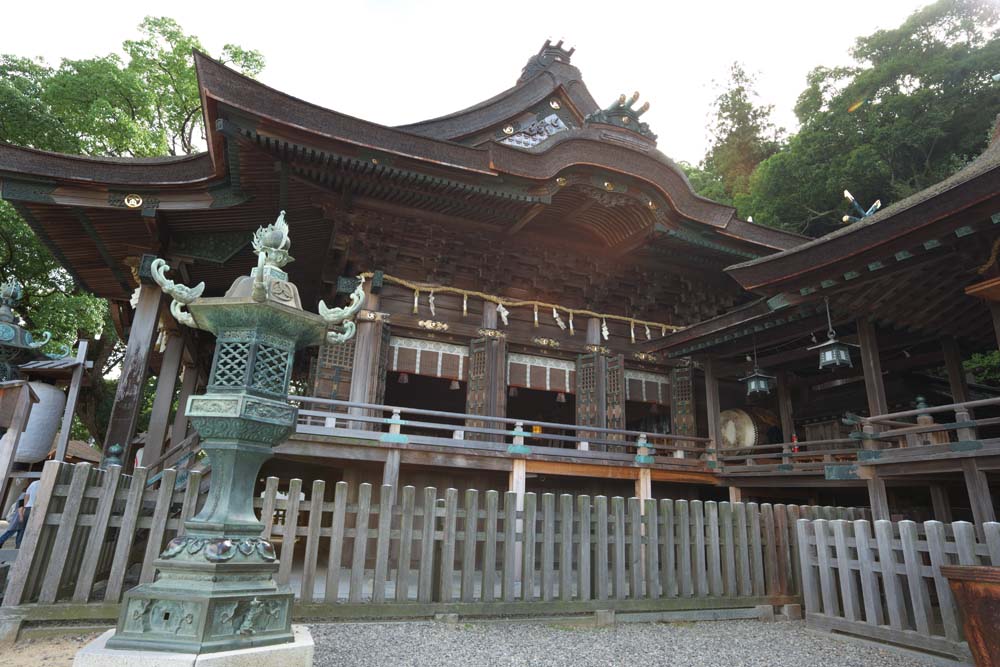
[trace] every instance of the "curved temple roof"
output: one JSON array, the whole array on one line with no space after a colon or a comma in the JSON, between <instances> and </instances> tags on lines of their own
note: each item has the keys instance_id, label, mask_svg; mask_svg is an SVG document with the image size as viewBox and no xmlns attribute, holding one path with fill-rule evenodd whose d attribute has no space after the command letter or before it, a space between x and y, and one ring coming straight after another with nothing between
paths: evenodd
<instances>
[{"instance_id":1,"label":"curved temple roof","mask_svg":"<svg viewBox=\"0 0 1000 667\"><path fill-rule=\"evenodd\" d=\"M129 211L125 193L141 193L143 218L154 250L167 231L205 226L230 229L262 214L278 191L273 164L283 163L292 177L335 197L344 196L344 179L359 189L348 193L357 204L388 212L408 206L409 214L478 225L493 233L513 234L533 220L526 234L546 239L597 241L615 257L662 238L664 243L694 244L715 255L716 267L732 257L755 257L796 247L806 238L739 220L734 209L695 195L680 168L656 148L655 134L639 119L648 105L637 105L638 94L601 109L571 62L572 51L548 42L528 62L514 86L484 102L446 116L392 128L329 110L277 91L195 51L194 58L208 138L208 152L191 156L154 158L98 158L58 154L0 143L0 196L13 202L60 261L84 284L103 296L123 299L131 290L124 259L149 251L131 230L138 211ZM77 241L83 231L92 239L100 257ZM160 212L168 215L163 226L156 221Z\"/></svg>"}]
</instances>

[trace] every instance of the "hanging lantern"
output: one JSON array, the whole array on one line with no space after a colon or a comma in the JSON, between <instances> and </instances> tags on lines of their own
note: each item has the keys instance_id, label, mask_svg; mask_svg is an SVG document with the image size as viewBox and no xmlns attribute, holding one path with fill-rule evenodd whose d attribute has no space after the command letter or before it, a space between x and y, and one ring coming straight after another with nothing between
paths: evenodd
<instances>
[{"instance_id":1,"label":"hanging lantern","mask_svg":"<svg viewBox=\"0 0 1000 667\"><path fill-rule=\"evenodd\" d=\"M517 397L518 395L518 391L517 387L514 386L510 386L508 392L508 397L513 398Z\"/></svg>"},{"instance_id":2,"label":"hanging lantern","mask_svg":"<svg viewBox=\"0 0 1000 667\"><path fill-rule=\"evenodd\" d=\"M853 367L850 351L851 345L838 341L831 320L828 299L825 299L826 312L828 321L827 341L806 349L809 350L819 350L819 369L843 367Z\"/></svg>"},{"instance_id":3,"label":"hanging lantern","mask_svg":"<svg viewBox=\"0 0 1000 667\"><path fill-rule=\"evenodd\" d=\"M740 380L745 383L747 390L747 397L757 394L770 394L773 384L774 376L769 375L761 371L758 365L756 343L754 338L753 363L753 371L748 375ZM750 361L749 356L746 360Z\"/></svg>"},{"instance_id":4,"label":"hanging lantern","mask_svg":"<svg viewBox=\"0 0 1000 667\"><path fill-rule=\"evenodd\" d=\"M566 396L564 392L558 392L556 396L556 402L559 403L566 403Z\"/></svg>"},{"instance_id":5,"label":"hanging lantern","mask_svg":"<svg viewBox=\"0 0 1000 667\"><path fill-rule=\"evenodd\" d=\"M407 373L403 372L399 374L398 379L398 383L401 384L408 384L409 380L409 377Z\"/></svg>"},{"instance_id":6,"label":"hanging lantern","mask_svg":"<svg viewBox=\"0 0 1000 667\"><path fill-rule=\"evenodd\" d=\"M458 380L452 380L450 384L449 389L454 391L456 390L460 390L461 386Z\"/></svg>"},{"instance_id":7,"label":"hanging lantern","mask_svg":"<svg viewBox=\"0 0 1000 667\"><path fill-rule=\"evenodd\" d=\"M747 395L750 396L757 394L770 394L774 379L774 376L768 375L755 366L752 372L747 376L740 380L746 384L747 390Z\"/></svg>"}]
</instances>

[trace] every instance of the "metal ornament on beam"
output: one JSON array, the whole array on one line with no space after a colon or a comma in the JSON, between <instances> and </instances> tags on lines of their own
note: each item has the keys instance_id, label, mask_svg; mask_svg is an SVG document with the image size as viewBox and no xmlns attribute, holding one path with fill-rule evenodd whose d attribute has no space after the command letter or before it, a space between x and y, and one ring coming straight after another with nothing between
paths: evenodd
<instances>
[{"instance_id":1,"label":"metal ornament on beam","mask_svg":"<svg viewBox=\"0 0 1000 667\"><path fill-rule=\"evenodd\" d=\"M154 564L161 576L126 593L115 634L106 644L111 649L207 653L293 642L291 611L293 596L289 587L274 580L278 567L274 546L261 536L263 527L253 509L253 492L260 466L272 455L272 448L288 437L295 428L297 409L286 400L296 350L323 342L344 343L355 334L354 318L364 302L363 280L358 283L346 308L330 308L320 301L318 315L303 310L297 288L282 269L291 260L288 227L281 212L274 224L258 229L251 241L259 262L248 275L239 277L222 297L203 297L204 283L191 287L179 285L165 276L169 266L160 258L150 263L151 278L172 298L171 312L181 324L214 333L217 340L207 392L188 399L187 412L213 465L209 495L200 513L185 522L185 534L171 540Z\"/></svg>"}]
</instances>

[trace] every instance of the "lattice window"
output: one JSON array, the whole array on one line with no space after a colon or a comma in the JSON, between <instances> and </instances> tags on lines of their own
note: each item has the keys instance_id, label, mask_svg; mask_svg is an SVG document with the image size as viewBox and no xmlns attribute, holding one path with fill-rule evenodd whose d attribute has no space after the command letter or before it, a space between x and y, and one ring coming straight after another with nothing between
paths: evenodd
<instances>
[{"instance_id":1,"label":"lattice window","mask_svg":"<svg viewBox=\"0 0 1000 667\"><path fill-rule=\"evenodd\" d=\"M353 363L355 344L355 339L353 338L345 343L341 344L324 343L321 347L318 356L318 360L321 366L327 368L336 367L348 370L353 369Z\"/></svg>"},{"instance_id":2,"label":"lattice window","mask_svg":"<svg viewBox=\"0 0 1000 667\"><path fill-rule=\"evenodd\" d=\"M253 370L252 386L257 389L271 393L280 394L284 393L286 389L286 378L288 367L288 352L281 348L265 343L259 343Z\"/></svg>"},{"instance_id":3,"label":"lattice window","mask_svg":"<svg viewBox=\"0 0 1000 667\"><path fill-rule=\"evenodd\" d=\"M221 387L238 387L244 385L248 369L250 342L222 342L219 347L215 370L212 384Z\"/></svg>"}]
</instances>

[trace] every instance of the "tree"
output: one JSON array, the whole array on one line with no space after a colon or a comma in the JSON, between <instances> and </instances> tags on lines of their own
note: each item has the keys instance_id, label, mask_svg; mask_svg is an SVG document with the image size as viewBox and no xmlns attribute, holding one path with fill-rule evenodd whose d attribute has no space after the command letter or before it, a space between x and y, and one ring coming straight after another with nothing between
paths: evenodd
<instances>
[{"instance_id":1,"label":"tree","mask_svg":"<svg viewBox=\"0 0 1000 667\"><path fill-rule=\"evenodd\" d=\"M203 47L195 36L187 35L173 19L147 17L139 27L143 38L124 42L127 61L114 54L79 60L63 60L56 68L42 61L6 54L0 55L0 140L39 149L78 154L141 157L192 153L204 144L204 130L192 51ZM10 203L0 201L0 280L13 275L24 285L25 297L18 311L32 330L50 330L54 344L72 344L78 336L99 337L91 352L95 362L88 388L83 392L77 415L89 434L100 440L105 429L108 409L114 394L114 383L105 377L120 360L123 350L110 323L107 302L83 291L50 254ZM221 60L253 77L264 67L262 54L234 45L224 46Z\"/></svg>"},{"instance_id":2,"label":"tree","mask_svg":"<svg viewBox=\"0 0 1000 667\"><path fill-rule=\"evenodd\" d=\"M729 80L713 103L714 117L711 128L712 143L701 164L695 168L685 165L685 170L695 191L708 198L742 208L740 200L747 194L751 175L759 163L772 155L779 149L782 130L774 126L770 119L773 106L758 104L754 77L746 72L740 63L734 62L731 67Z\"/></svg>"},{"instance_id":3,"label":"tree","mask_svg":"<svg viewBox=\"0 0 1000 667\"><path fill-rule=\"evenodd\" d=\"M1000 6L988 0L941 0L914 13L896 29L879 31L858 39L851 53L856 65L839 68L816 67L811 73L794 109L802 127L785 148L761 163L750 178L749 195L742 201L758 222L818 234L837 228L848 207L841 194L847 188L866 206L878 198L886 206L945 178L983 151L1000 99L1000 88L991 78L1000 71Z\"/></svg>"}]
</instances>

